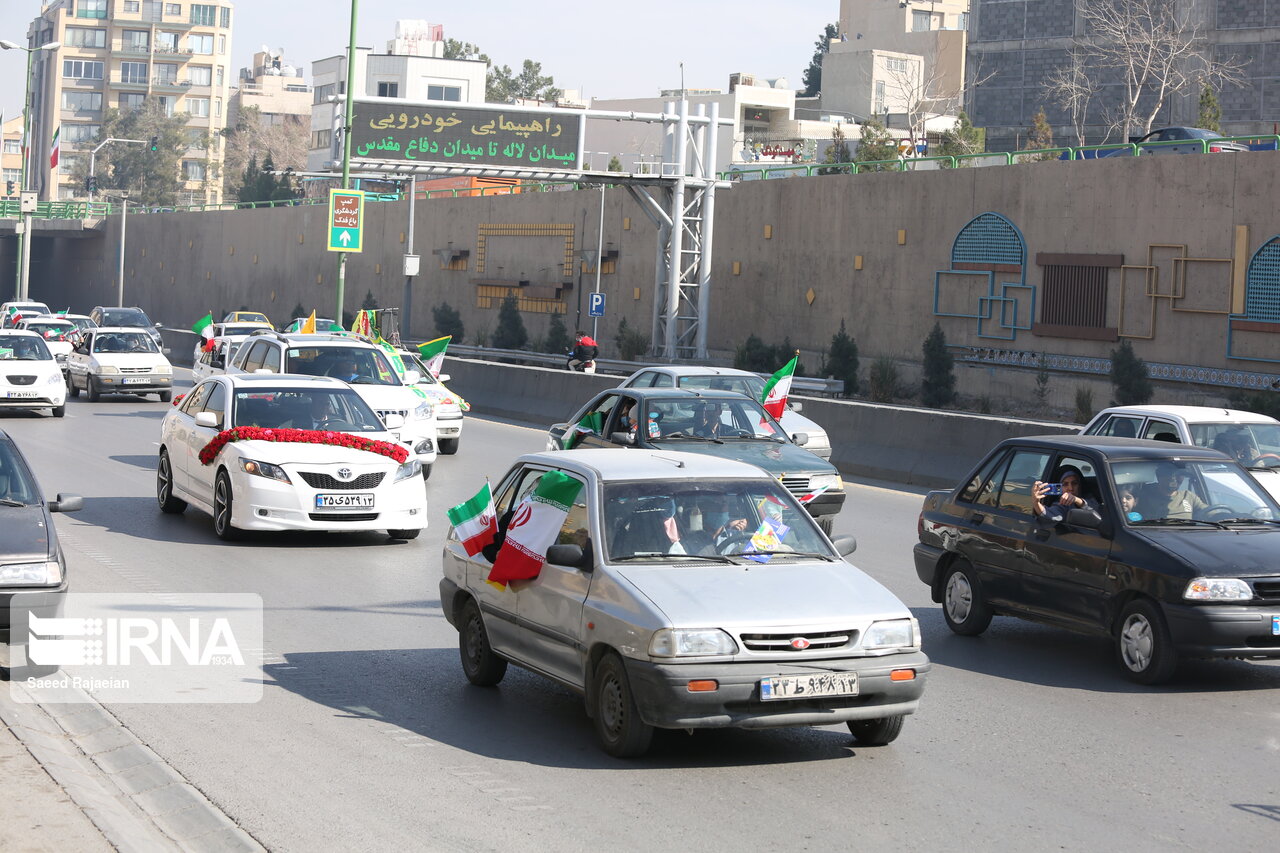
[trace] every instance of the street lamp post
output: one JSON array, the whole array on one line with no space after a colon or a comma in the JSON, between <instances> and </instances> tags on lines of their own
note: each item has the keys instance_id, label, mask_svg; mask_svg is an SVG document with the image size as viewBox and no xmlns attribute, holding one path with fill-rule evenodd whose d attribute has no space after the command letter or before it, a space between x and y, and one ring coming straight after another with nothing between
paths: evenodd
<instances>
[{"instance_id":1,"label":"street lamp post","mask_svg":"<svg viewBox=\"0 0 1280 853\"><path fill-rule=\"evenodd\" d=\"M111 143L119 142L130 144L137 144L146 145L148 141L120 138L109 138L104 140L92 149L90 156L90 160L88 192L88 202L92 205L94 198L96 170L96 156L99 150Z\"/></svg>"},{"instance_id":2,"label":"street lamp post","mask_svg":"<svg viewBox=\"0 0 1280 853\"><path fill-rule=\"evenodd\" d=\"M38 51L55 50L62 46L57 40L34 48L28 48L11 41L0 40L0 49L8 50L17 49L27 52L26 73L24 80L23 126L23 155L21 163L20 192L28 191L28 161L30 157L30 127L31 71L34 52ZM19 244L17 297L24 300L28 295L29 273L29 255L31 220L31 213L25 213L19 236Z\"/></svg>"},{"instance_id":3,"label":"street lamp post","mask_svg":"<svg viewBox=\"0 0 1280 853\"><path fill-rule=\"evenodd\" d=\"M117 296L116 305L124 306L125 253L127 230L127 217L128 191L123 190L117 195L102 194L104 198L120 200L122 207L118 267Z\"/></svg>"},{"instance_id":4,"label":"street lamp post","mask_svg":"<svg viewBox=\"0 0 1280 853\"><path fill-rule=\"evenodd\" d=\"M343 189L350 189L350 165L351 151L350 140L353 117L355 92L353 88L356 78L355 72L358 0L351 0L350 9L350 30L346 65L344 94L345 98L343 127L342 172ZM338 322L342 322L345 291L347 252L340 252L337 279L337 312L335 316Z\"/></svg>"}]
</instances>

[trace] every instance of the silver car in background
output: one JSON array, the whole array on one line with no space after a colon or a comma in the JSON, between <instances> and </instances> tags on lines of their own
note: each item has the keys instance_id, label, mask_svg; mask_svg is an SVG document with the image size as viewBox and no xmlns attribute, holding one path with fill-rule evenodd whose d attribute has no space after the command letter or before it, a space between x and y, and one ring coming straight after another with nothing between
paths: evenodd
<instances>
[{"instance_id":1,"label":"silver car in background","mask_svg":"<svg viewBox=\"0 0 1280 853\"><path fill-rule=\"evenodd\" d=\"M444 546L440 601L448 621L458 629L463 673L473 685L496 686L511 662L582 694L604 751L621 758L644 754L655 728L684 729L846 725L861 745L884 745L897 738L906 715L916 712L931 663L921 650L920 628L908 608L887 589L842 558L856 548L852 537L827 538L797 500L775 479L746 463L674 451L588 449L567 453L523 455L493 489L499 532L522 527L529 512L515 512L548 472L559 471L582 484L537 577L500 587L486 582L497 547L469 557L455 529L450 530Z\"/></svg>"}]
</instances>

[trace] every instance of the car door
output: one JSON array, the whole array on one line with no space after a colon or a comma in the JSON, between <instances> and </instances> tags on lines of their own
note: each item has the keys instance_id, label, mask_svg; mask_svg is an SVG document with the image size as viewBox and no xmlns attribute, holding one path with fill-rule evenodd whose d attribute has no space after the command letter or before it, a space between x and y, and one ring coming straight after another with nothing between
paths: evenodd
<instances>
[{"instance_id":1,"label":"car door","mask_svg":"<svg viewBox=\"0 0 1280 853\"><path fill-rule=\"evenodd\" d=\"M633 396L610 392L600 398L569 425L570 430L588 414L599 413L603 430L598 434L593 433L585 434L575 446L580 447L613 448L618 446L610 440L611 433L617 429L617 422L616 411L619 401L624 398L634 401Z\"/></svg>"},{"instance_id":2,"label":"car door","mask_svg":"<svg viewBox=\"0 0 1280 853\"><path fill-rule=\"evenodd\" d=\"M1087 430L1084 434L1118 437L1134 438L1138 436L1143 422L1142 417L1131 415L1113 414Z\"/></svg>"},{"instance_id":3,"label":"car door","mask_svg":"<svg viewBox=\"0 0 1280 853\"><path fill-rule=\"evenodd\" d=\"M85 377L88 371L88 367L94 335L90 333L81 334L67 359L68 371L68 380L72 387L87 387Z\"/></svg>"},{"instance_id":4,"label":"car door","mask_svg":"<svg viewBox=\"0 0 1280 853\"><path fill-rule=\"evenodd\" d=\"M1185 438L1181 435L1177 426L1173 422L1156 418L1148 418L1142 432L1141 437L1145 439L1171 441L1169 442L1185 443Z\"/></svg>"},{"instance_id":5,"label":"car door","mask_svg":"<svg viewBox=\"0 0 1280 853\"><path fill-rule=\"evenodd\" d=\"M1105 603L1114 586L1109 571L1111 539L1103 530L1115 531L1115 503L1101 466L1081 455L1060 454L1055 460L1051 471L1061 471L1068 465L1082 472L1084 484L1082 494L1099 505L1099 516L1109 520L1102 530L1074 526L1063 522L1057 524L1041 521L1034 525L1026 546L1022 567L1023 609L1040 617L1083 629L1097 628L1106 624Z\"/></svg>"},{"instance_id":6,"label":"car door","mask_svg":"<svg viewBox=\"0 0 1280 853\"><path fill-rule=\"evenodd\" d=\"M164 437L169 456L174 489L181 492L190 492L189 461L189 446L194 425L194 414L202 409L203 403L212 387L212 383L204 382L195 387L182 402L176 413L170 418L168 434Z\"/></svg>"},{"instance_id":7,"label":"car door","mask_svg":"<svg viewBox=\"0 0 1280 853\"><path fill-rule=\"evenodd\" d=\"M524 662L525 656L517 641L517 607L515 583L504 588L488 583L487 579L493 566L489 558L495 554L491 551L488 555L480 554L465 558L467 567L465 586L474 596L481 611L490 645L502 655ZM494 504L500 535L504 535L512 510L536 485L545 468L525 466L511 473L494 491Z\"/></svg>"},{"instance_id":8,"label":"car door","mask_svg":"<svg viewBox=\"0 0 1280 853\"><path fill-rule=\"evenodd\" d=\"M537 577L529 581L516 583L517 642L524 660L531 666L555 678L576 686L583 685L582 611L589 589L592 572L592 542L589 506L591 498L587 483L571 472L563 472L582 483L583 487L564 521L556 539L556 544L576 544L584 549L584 560L574 567L546 562ZM542 475L530 476L520 490L526 494L535 488Z\"/></svg>"},{"instance_id":9,"label":"car door","mask_svg":"<svg viewBox=\"0 0 1280 853\"><path fill-rule=\"evenodd\" d=\"M212 412L217 416L219 425L214 427L204 427L195 424L193 420L187 443L187 474L190 491L202 500L211 503L214 483L218 468L217 464L204 465L199 458L200 451L223 429L227 428L226 412L229 408L227 388L223 382L216 379L207 380L210 385L209 394L205 397L200 408L193 411L193 417L200 412Z\"/></svg>"}]
</instances>

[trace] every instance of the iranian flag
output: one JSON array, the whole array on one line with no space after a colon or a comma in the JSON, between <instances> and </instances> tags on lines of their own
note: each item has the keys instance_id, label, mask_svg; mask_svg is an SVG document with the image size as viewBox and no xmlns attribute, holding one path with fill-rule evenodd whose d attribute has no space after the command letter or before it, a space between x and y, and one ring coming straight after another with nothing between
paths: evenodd
<instances>
[{"instance_id":1,"label":"iranian flag","mask_svg":"<svg viewBox=\"0 0 1280 853\"><path fill-rule=\"evenodd\" d=\"M14 306L10 306L8 310L9 318L8 322L10 326L13 326L22 320L22 313Z\"/></svg>"},{"instance_id":2,"label":"iranian flag","mask_svg":"<svg viewBox=\"0 0 1280 853\"><path fill-rule=\"evenodd\" d=\"M593 412L586 415L575 425L568 430L561 438L561 449L569 450L576 446L585 435L591 434L600 435L603 427L603 414L599 412Z\"/></svg>"},{"instance_id":3,"label":"iranian flag","mask_svg":"<svg viewBox=\"0 0 1280 853\"><path fill-rule=\"evenodd\" d=\"M773 418L779 419L785 411L794 373L798 362L798 352L786 365L770 377L765 385L761 401L764 408Z\"/></svg>"},{"instance_id":4,"label":"iranian flag","mask_svg":"<svg viewBox=\"0 0 1280 853\"><path fill-rule=\"evenodd\" d=\"M542 476L536 489L516 507L506 531L506 537L487 579L490 583L503 586L514 580L532 579L537 577L545 561L547 549L554 543L567 515L582 487L582 482L558 471L549 471Z\"/></svg>"},{"instance_id":5,"label":"iranian flag","mask_svg":"<svg viewBox=\"0 0 1280 853\"><path fill-rule=\"evenodd\" d=\"M490 486L487 481L481 491L467 501L448 510L447 515L469 556L474 556L495 540L497 530L496 517Z\"/></svg>"},{"instance_id":6,"label":"iranian flag","mask_svg":"<svg viewBox=\"0 0 1280 853\"><path fill-rule=\"evenodd\" d=\"M442 369L444 357L447 347L451 340L451 335L438 338L419 345L418 349L425 364L433 377L438 379Z\"/></svg>"},{"instance_id":7,"label":"iranian flag","mask_svg":"<svg viewBox=\"0 0 1280 853\"><path fill-rule=\"evenodd\" d=\"M59 162L60 148L60 126L56 129L52 138L50 156L50 169L57 168Z\"/></svg>"},{"instance_id":8,"label":"iranian flag","mask_svg":"<svg viewBox=\"0 0 1280 853\"><path fill-rule=\"evenodd\" d=\"M214 331L212 313L210 312L193 324L191 330L197 334L201 335L204 340L203 348L206 352L212 349L213 345Z\"/></svg>"}]
</instances>

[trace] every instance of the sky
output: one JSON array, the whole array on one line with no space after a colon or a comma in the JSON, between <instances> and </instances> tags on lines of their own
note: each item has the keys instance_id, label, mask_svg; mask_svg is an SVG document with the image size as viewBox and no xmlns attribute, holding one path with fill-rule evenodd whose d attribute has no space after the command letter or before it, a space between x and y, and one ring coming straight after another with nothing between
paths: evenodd
<instances>
[{"instance_id":1,"label":"sky","mask_svg":"<svg viewBox=\"0 0 1280 853\"><path fill-rule=\"evenodd\" d=\"M650 0L641 4L561 1L545 7L514 0L474 0L464 5L445 4L435 13L432 4L390 0L359 0L358 43L383 52L398 18L417 18L443 25L445 37L478 45L494 62L518 70L525 58L542 63L543 75L553 75L557 88L578 90L587 98L656 97L660 90L681 88L681 62L686 87L727 90L729 74L742 71L766 79L786 77L789 88L798 89L825 24L838 20L839 0L782 0L773 5L713 0ZM301 67L310 81L310 62L346 51L351 9L349 0L239 0L235 5L232 52L233 75L246 66L262 44L284 49L285 60ZM0 111L10 118L22 109L25 53L0 50ZM28 24L39 12L42 0L0 0L0 39L25 44Z\"/></svg>"}]
</instances>

